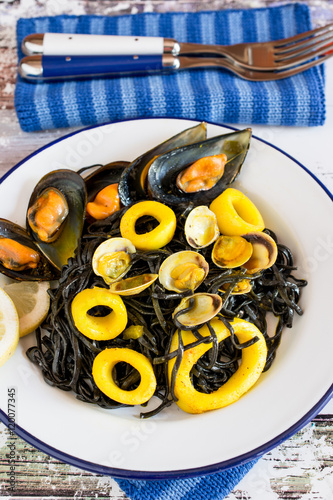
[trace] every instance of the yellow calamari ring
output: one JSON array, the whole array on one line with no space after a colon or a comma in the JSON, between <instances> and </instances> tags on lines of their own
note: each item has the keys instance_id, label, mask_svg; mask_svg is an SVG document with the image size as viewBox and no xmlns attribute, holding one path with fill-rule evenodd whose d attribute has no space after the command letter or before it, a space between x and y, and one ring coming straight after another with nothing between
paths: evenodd
<instances>
[{"instance_id":1,"label":"yellow calamari ring","mask_svg":"<svg viewBox=\"0 0 333 500\"><path fill-rule=\"evenodd\" d=\"M92 374L97 387L110 398L120 403L130 405L139 405L147 402L154 394L156 387L156 378L150 361L142 354L128 348L110 348L104 350L97 355L93 363ZM126 362L135 368L139 373L141 377L140 384L136 389L129 391L121 389L115 382L112 375L113 369L118 362Z\"/></svg>"},{"instance_id":2,"label":"yellow calamari ring","mask_svg":"<svg viewBox=\"0 0 333 500\"><path fill-rule=\"evenodd\" d=\"M76 327L82 334L91 339L98 340L108 340L116 337L126 328L127 322L127 311L123 301L120 296L112 293L108 289L95 287L94 288L82 290L74 298L71 305L71 310L74 322ZM99 317L88 314L89 310L96 306L106 306L113 310L105 316Z\"/></svg>"},{"instance_id":3,"label":"yellow calamari ring","mask_svg":"<svg viewBox=\"0 0 333 500\"><path fill-rule=\"evenodd\" d=\"M134 205L127 210L121 219L120 226L120 230L122 237L130 240L137 249L146 251L147 250L155 250L163 247L169 243L172 239L176 228L176 216L172 209L162 203L154 201L143 201ZM159 225L151 231L143 234L136 234L135 225L139 218L144 216L153 216L159 223Z\"/></svg>"},{"instance_id":4,"label":"yellow calamari ring","mask_svg":"<svg viewBox=\"0 0 333 500\"><path fill-rule=\"evenodd\" d=\"M234 236L241 236L247 233L255 231L262 231L265 227L264 221L259 211L250 199L241 192L233 188L228 188L211 203L210 210L214 212L216 216L219 229L223 235Z\"/></svg>"},{"instance_id":5,"label":"yellow calamari ring","mask_svg":"<svg viewBox=\"0 0 333 500\"><path fill-rule=\"evenodd\" d=\"M265 340L261 332L251 323L236 318L231 324L240 343L246 342L257 336L258 341L242 350L242 359L239 367L229 380L216 391L210 394L203 393L196 390L192 383L190 373L192 368L203 354L211 348L212 344L201 344L184 352L182 361L176 377L174 390L177 398L177 405L186 412L195 414L224 407L236 401L252 387L258 379L266 363L267 349ZM219 343L231 334L221 321L214 319L210 323L215 330ZM197 341L191 331L181 331L184 345ZM172 340L170 353L178 348L178 334L176 333ZM169 383L171 383L172 370L175 362L175 358L168 362ZM206 336L211 335L206 324L199 331L201 335Z\"/></svg>"}]
</instances>

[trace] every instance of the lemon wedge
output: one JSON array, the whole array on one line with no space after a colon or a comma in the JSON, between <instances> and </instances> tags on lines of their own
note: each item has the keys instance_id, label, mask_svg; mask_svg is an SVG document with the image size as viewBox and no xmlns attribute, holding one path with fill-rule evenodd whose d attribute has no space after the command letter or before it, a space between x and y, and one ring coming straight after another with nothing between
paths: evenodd
<instances>
[{"instance_id":1,"label":"lemon wedge","mask_svg":"<svg viewBox=\"0 0 333 500\"><path fill-rule=\"evenodd\" d=\"M17 346L19 339L19 320L15 305L9 296L4 290L0 288L0 366L4 364L13 354Z\"/></svg>"},{"instance_id":2,"label":"lemon wedge","mask_svg":"<svg viewBox=\"0 0 333 500\"><path fill-rule=\"evenodd\" d=\"M19 321L19 335L22 337L34 331L45 319L48 313L50 305L50 298L47 291L50 287L49 282L23 281L21 282L17 282L4 286L3 289L11 298L17 310Z\"/></svg>"}]
</instances>

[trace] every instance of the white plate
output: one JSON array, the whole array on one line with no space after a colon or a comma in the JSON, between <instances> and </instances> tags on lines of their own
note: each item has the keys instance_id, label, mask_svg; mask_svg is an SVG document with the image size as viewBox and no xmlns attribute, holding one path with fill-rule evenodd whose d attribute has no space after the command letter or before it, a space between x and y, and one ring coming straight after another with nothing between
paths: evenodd
<instances>
[{"instance_id":1,"label":"white plate","mask_svg":"<svg viewBox=\"0 0 333 500\"><path fill-rule=\"evenodd\" d=\"M77 401L73 395L48 386L43 380L40 371L26 359L25 351L33 342L33 335L22 339L15 354L0 370L0 417L7 424L7 388L14 387L17 392L16 432L23 438L43 451L61 460L91 471L129 478L165 478L195 475L222 469L250 460L274 447L308 422L323 406L333 391L332 355L333 339L331 329L333 208L331 196L308 171L285 153L257 139L253 139L243 170L235 185L249 195L264 216L266 226L276 231L280 240L291 248L296 257L297 275L308 279L309 285L305 288L301 300L305 315L295 318L293 329L285 331L276 359L268 372L262 375L258 383L236 403L223 409L199 415L186 414L174 405L148 421L138 420L140 408L105 410ZM56 168L65 167L75 169L94 163L106 163L116 160L131 160L152 147L195 123L187 120L163 119L149 119L120 122L87 129L58 140L35 153L15 167L0 184L0 216L24 225L26 207L33 187L44 174ZM208 128L209 136L227 133L231 129L211 124Z\"/></svg>"}]
</instances>

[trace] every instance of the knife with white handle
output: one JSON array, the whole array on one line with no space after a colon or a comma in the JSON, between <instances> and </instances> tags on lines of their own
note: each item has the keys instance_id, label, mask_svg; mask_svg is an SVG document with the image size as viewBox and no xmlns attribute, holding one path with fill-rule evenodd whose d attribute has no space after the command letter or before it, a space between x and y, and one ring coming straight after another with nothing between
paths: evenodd
<instances>
[{"instance_id":1,"label":"knife with white handle","mask_svg":"<svg viewBox=\"0 0 333 500\"><path fill-rule=\"evenodd\" d=\"M178 41L172 39L159 37L133 36L103 35L79 34L47 33L38 33L26 36L22 43L22 50L25 55L64 56L74 55L78 56L95 55L101 56L106 55L161 55L169 53L177 55L180 49Z\"/></svg>"}]
</instances>

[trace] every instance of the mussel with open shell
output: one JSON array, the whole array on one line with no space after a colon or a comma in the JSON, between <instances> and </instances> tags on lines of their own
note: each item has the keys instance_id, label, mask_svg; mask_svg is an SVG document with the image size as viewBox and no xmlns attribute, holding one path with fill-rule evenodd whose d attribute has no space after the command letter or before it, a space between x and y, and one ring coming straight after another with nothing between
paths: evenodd
<instances>
[{"instance_id":1,"label":"mussel with open shell","mask_svg":"<svg viewBox=\"0 0 333 500\"><path fill-rule=\"evenodd\" d=\"M203 141L206 137L206 122L200 124L185 130L179 133L140 156L131 163L124 171L121 177L118 188L119 193L122 204L126 206L134 202L147 198L146 183L147 174L151 164L154 159L167 152L186 145L195 143L199 141Z\"/></svg>"},{"instance_id":2,"label":"mussel with open shell","mask_svg":"<svg viewBox=\"0 0 333 500\"><path fill-rule=\"evenodd\" d=\"M20 226L6 219L0 219L0 272L16 280L43 281L49 281L58 278L59 274L56 269L51 266L49 262L34 243L26 231Z\"/></svg>"},{"instance_id":3,"label":"mussel with open shell","mask_svg":"<svg viewBox=\"0 0 333 500\"><path fill-rule=\"evenodd\" d=\"M231 183L235 180L240 171L249 147L251 136L251 129L244 130L221 135L167 152L159 156L151 163L148 173L148 189L154 199L169 205L175 205L192 203L196 205L207 203L213 200Z\"/></svg>"},{"instance_id":4,"label":"mussel with open shell","mask_svg":"<svg viewBox=\"0 0 333 500\"><path fill-rule=\"evenodd\" d=\"M78 171L83 177L86 185L87 195L87 215L96 220L104 220L115 212L120 209L120 200L118 191L119 181L124 169L131 163L124 161L117 161L104 165L97 165L90 167L86 167ZM92 167L97 167L87 175L85 175L85 171L94 168Z\"/></svg>"},{"instance_id":5,"label":"mussel with open shell","mask_svg":"<svg viewBox=\"0 0 333 500\"><path fill-rule=\"evenodd\" d=\"M37 184L32 194L28 205L27 218L27 229L30 235L40 250L55 267L60 270L63 265L67 264L68 259L74 255L80 239L84 222L86 206L86 190L84 181L79 174L70 170L61 169L45 175Z\"/></svg>"},{"instance_id":6,"label":"mussel with open shell","mask_svg":"<svg viewBox=\"0 0 333 500\"><path fill-rule=\"evenodd\" d=\"M84 179L86 185L87 195L87 201L89 202L93 200L97 194L99 192L104 188L110 184L119 183L121 175L123 174L125 169L130 165L130 162L124 161L115 161L117 162L112 162L105 165L101 165L96 168L88 174L86 175L83 173L87 170L92 167L86 167L78 171Z\"/></svg>"}]
</instances>

